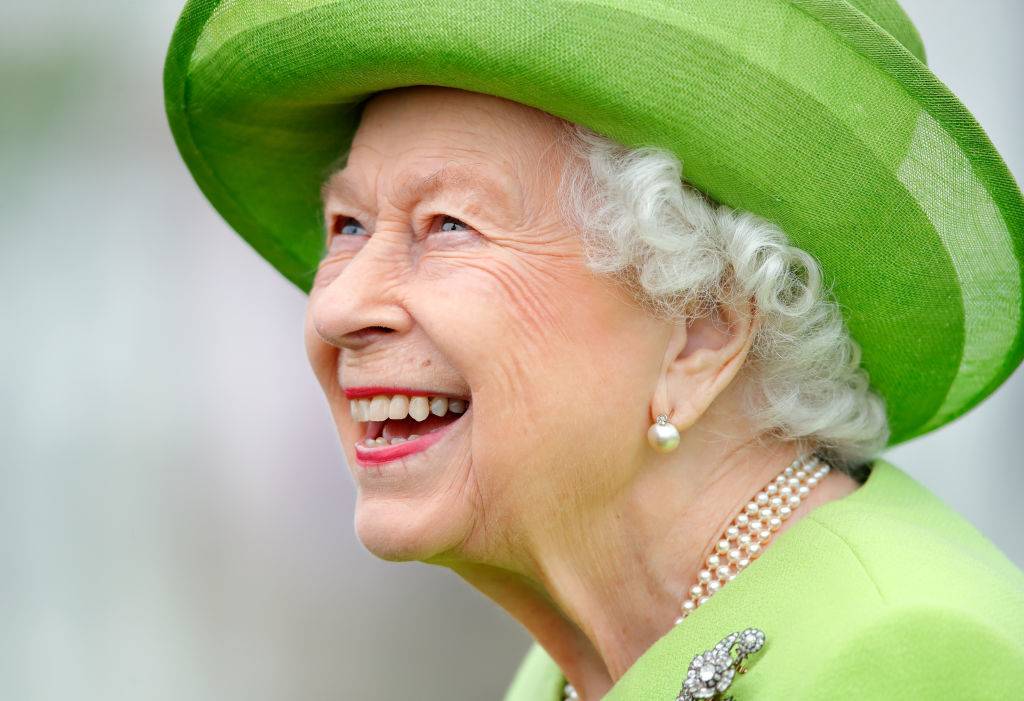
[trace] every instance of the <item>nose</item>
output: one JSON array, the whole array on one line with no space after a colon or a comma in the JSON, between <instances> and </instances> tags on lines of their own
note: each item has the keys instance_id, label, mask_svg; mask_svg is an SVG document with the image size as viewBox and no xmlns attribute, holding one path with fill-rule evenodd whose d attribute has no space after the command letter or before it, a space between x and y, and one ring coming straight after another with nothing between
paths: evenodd
<instances>
[{"instance_id":1,"label":"nose","mask_svg":"<svg viewBox=\"0 0 1024 701\"><path fill-rule=\"evenodd\" d=\"M406 272L403 262L402 247L394 234L379 231L374 233L356 254L350 259L336 278L318 292L311 312L313 325L317 333L324 342L343 349L360 350L393 333L407 331L412 322L402 302L402 290Z\"/></svg>"}]
</instances>

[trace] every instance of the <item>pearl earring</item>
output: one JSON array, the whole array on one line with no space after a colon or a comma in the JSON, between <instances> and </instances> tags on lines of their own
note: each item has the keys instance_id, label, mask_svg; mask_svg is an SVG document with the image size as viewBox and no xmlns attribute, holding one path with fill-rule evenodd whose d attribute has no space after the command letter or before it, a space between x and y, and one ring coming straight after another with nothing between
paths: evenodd
<instances>
[{"instance_id":1,"label":"pearl earring","mask_svg":"<svg viewBox=\"0 0 1024 701\"><path fill-rule=\"evenodd\" d=\"M680 440L680 436L679 432L673 424L669 423L667 415L663 414L659 414L655 423L651 425L648 431L648 440L651 446L659 452L666 453L670 452L678 447Z\"/></svg>"}]
</instances>

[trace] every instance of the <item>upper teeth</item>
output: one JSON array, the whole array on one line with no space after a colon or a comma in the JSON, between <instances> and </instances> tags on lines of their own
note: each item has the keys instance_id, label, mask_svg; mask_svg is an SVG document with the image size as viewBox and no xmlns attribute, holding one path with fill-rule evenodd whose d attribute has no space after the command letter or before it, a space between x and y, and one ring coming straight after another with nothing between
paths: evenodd
<instances>
[{"instance_id":1,"label":"upper teeth","mask_svg":"<svg viewBox=\"0 0 1024 701\"><path fill-rule=\"evenodd\" d=\"M403 419L408 416L417 421L423 421L431 414L442 417L448 412L460 414L466 410L467 401L459 399L451 399L441 396L430 397L422 396L389 395L377 395L371 398L350 400L351 417L356 421L383 421L389 419Z\"/></svg>"}]
</instances>

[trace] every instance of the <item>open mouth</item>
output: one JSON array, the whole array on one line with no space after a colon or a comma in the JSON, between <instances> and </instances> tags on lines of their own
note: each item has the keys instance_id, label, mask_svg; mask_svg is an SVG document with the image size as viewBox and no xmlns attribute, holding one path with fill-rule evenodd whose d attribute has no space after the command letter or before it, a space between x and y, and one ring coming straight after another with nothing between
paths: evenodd
<instances>
[{"instance_id":1,"label":"open mouth","mask_svg":"<svg viewBox=\"0 0 1024 701\"><path fill-rule=\"evenodd\" d=\"M355 444L356 456L362 462L377 463L389 461L425 449L438 440L469 408L469 400L463 397L408 390L401 393L384 393L381 388L349 388L344 391L349 400L352 419L365 425L364 437Z\"/></svg>"}]
</instances>

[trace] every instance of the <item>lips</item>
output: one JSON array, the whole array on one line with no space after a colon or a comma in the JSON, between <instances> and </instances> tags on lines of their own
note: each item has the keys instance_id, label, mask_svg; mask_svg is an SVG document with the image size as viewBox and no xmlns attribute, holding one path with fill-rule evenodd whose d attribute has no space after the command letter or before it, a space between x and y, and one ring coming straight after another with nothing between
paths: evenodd
<instances>
[{"instance_id":1,"label":"lips","mask_svg":"<svg viewBox=\"0 0 1024 701\"><path fill-rule=\"evenodd\" d=\"M450 429L453 424L448 424L443 427L435 430L422 436L393 445L389 444L385 445L370 447L358 442L354 445L357 461L367 465L376 465L396 460L425 450L442 438Z\"/></svg>"},{"instance_id":2,"label":"lips","mask_svg":"<svg viewBox=\"0 0 1024 701\"><path fill-rule=\"evenodd\" d=\"M449 395L444 392L439 391L390 386L352 386L343 388L346 398L350 399L368 398L381 394L386 395L403 394L409 396L425 396L429 395L446 396L457 396L455 395Z\"/></svg>"},{"instance_id":3,"label":"lips","mask_svg":"<svg viewBox=\"0 0 1024 701\"><path fill-rule=\"evenodd\" d=\"M344 387L345 396L350 400L350 410L353 420L364 425L364 437L355 443L356 461L366 465L376 465L395 460L425 450L443 437L468 409L468 400L455 394L432 390L377 386Z\"/></svg>"}]
</instances>

